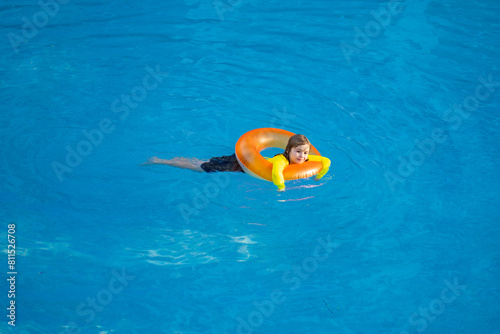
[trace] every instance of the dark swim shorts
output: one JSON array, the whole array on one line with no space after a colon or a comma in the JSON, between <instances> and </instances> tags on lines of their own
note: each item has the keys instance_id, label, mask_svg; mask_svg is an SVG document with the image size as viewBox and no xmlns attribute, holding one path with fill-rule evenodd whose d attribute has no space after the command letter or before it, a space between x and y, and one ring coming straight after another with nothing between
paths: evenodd
<instances>
[{"instance_id":1,"label":"dark swim shorts","mask_svg":"<svg viewBox=\"0 0 500 334\"><path fill-rule=\"evenodd\" d=\"M238 162L235 154L230 156L214 157L207 162L201 164L201 168L206 172L210 173L211 172L244 172Z\"/></svg>"}]
</instances>

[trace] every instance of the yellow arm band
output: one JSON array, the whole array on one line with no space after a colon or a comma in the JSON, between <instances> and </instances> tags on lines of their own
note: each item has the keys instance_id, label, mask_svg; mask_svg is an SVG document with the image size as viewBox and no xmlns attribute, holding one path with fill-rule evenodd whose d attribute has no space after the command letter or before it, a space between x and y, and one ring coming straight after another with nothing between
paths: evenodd
<instances>
[{"instance_id":1,"label":"yellow arm band","mask_svg":"<svg viewBox=\"0 0 500 334\"><path fill-rule=\"evenodd\" d=\"M273 164L272 175L273 183L277 186L279 190L281 190L285 189L285 184L283 175L283 171L285 167L289 164L286 158L282 155L277 155L276 157L266 159L269 161Z\"/></svg>"},{"instance_id":2,"label":"yellow arm band","mask_svg":"<svg viewBox=\"0 0 500 334\"><path fill-rule=\"evenodd\" d=\"M311 161L318 161L322 163L322 168L320 172L320 173L317 174L316 179L318 180L322 178L328 171L331 164L331 163L330 159L326 158L327 157L313 155L309 155L308 160Z\"/></svg>"}]
</instances>

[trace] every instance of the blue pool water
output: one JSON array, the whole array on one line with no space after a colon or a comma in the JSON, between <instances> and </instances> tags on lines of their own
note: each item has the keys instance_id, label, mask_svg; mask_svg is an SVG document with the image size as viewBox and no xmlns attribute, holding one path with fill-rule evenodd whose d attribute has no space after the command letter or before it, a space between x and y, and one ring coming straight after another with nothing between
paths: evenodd
<instances>
[{"instance_id":1,"label":"blue pool water","mask_svg":"<svg viewBox=\"0 0 500 334\"><path fill-rule=\"evenodd\" d=\"M126 1L44 0L1 5L1 28L1 181L2 299L0 333L500 333L499 153L500 63L500 4L494 0L458 1L304 1L220 0ZM287 192L277 193L273 184L240 173L204 174L163 166L140 166L149 158L195 157L202 159L234 153L234 144L243 133L259 127L276 127L305 134L333 166L321 181L306 180L287 182ZM8 296L8 224L15 224L15 299ZM7 307L15 300L15 327L10 326Z\"/></svg>"}]
</instances>

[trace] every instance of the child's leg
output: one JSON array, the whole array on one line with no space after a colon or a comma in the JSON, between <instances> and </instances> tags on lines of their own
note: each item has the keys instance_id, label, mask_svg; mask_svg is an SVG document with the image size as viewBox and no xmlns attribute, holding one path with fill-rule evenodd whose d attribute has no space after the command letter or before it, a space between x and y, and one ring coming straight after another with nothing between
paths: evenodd
<instances>
[{"instance_id":1,"label":"child's leg","mask_svg":"<svg viewBox=\"0 0 500 334\"><path fill-rule=\"evenodd\" d=\"M142 165L158 164L162 164L179 168L188 169L199 172L203 172L205 171L201 168L201 164L207 161L205 161L194 158L190 158L176 157L170 160L164 159L160 159L156 157L152 157L146 162Z\"/></svg>"}]
</instances>

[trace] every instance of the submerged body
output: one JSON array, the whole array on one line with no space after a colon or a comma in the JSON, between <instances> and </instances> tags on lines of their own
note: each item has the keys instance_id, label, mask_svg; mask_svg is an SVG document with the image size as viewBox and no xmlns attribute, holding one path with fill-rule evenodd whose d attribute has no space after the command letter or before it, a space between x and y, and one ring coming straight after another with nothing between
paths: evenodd
<instances>
[{"instance_id":1,"label":"submerged body","mask_svg":"<svg viewBox=\"0 0 500 334\"><path fill-rule=\"evenodd\" d=\"M149 164L164 164L182 168L190 169L195 171L211 173L212 172L244 172L237 160L235 154L228 156L214 157L207 161L195 159L179 158L169 160L159 159L155 157L149 160ZM272 164L272 180L279 190L285 189L285 180L283 176L283 171L290 163L281 153L271 158L267 157L264 158ZM309 155L305 161L316 161L321 163L323 167L320 173L316 175L317 181L327 173L331 163L329 159L323 156Z\"/></svg>"},{"instance_id":2,"label":"submerged body","mask_svg":"<svg viewBox=\"0 0 500 334\"><path fill-rule=\"evenodd\" d=\"M320 179L327 173L331 163L329 159L320 155L305 136L298 134L294 134L285 130L270 128L263 128L249 131L240 138L236 145L236 153L229 156L213 157L209 161L196 159L178 158L167 160L154 157L149 159L145 164L163 164L180 168L189 169L200 172L243 172L260 179L271 181L276 185L279 191L283 191L285 187L285 180L304 178L316 175L316 180ZM263 157L259 152L266 147L279 147L285 150L282 154L278 154L271 158ZM315 153L309 156L309 151Z\"/></svg>"}]
</instances>

